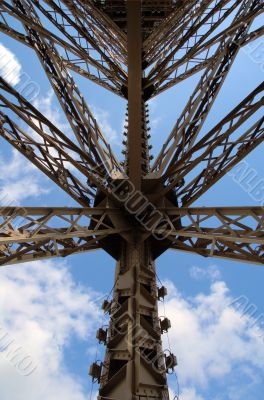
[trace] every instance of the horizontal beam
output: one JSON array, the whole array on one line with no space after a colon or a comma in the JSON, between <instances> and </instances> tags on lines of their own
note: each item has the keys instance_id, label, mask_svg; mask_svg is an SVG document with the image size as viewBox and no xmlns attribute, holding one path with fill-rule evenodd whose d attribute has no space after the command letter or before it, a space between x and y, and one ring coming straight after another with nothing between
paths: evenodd
<instances>
[{"instance_id":1,"label":"horizontal beam","mask_svg":"<svg viewBox=\"0 0 264 400\"><path fill-rule=\"evenodd\" d=\"M84 209L80 208L51 208L35 207L31 208L15 207L2 207L0 210L0 265L17 263L52 257L63 257L73 254L100 248L99 240L116 234L120 234L129 230L128 228L118 229L114 227L109 219L109 215L119 210L109 210L104 208L96 209L88 208Z\"/></svg>"},{"instance_id":2,"label":"horizontal beam","mask_svg":"<svg viewBox=\"0 0 264 400\"><path fill-rule=\"evenodd\" d=\"M261 207L220 207L212 208L201 207L199 208L164 209L164 214L172 229L161 232L171 241L171 248L199 254L205 256L226 258L233 259L240 261L253 262L264 264L264 209ZM158 228L154 233L159 234ZM181 226L175 230L174 226Z\"/></svg>"},{"instance_id":3,"label":"horizontal beam","mask_svg":"<svg viewBox=\"0 0 264 400\"><path fill-rule=\"evenodd\" d=\"M110 215L119 215L123 213L121 209L116 208L96 207L97 208L89 207L20 207L2 206L0 209L0 217L21 216L48 216L52 215L61 216L65 215L70 216L89 217L101 215L105 214Z\"/></svg>"},{"instance_id":4,"label":"horizontal beam","mask_svg":"<svg viewBox=\"0 0 264 400\"><path fill-rule=\"evenodd\" d=\"M128 224L118 228L111 222L114 216L127 216L130 212L114 208L100 208L24 207L1 207L0 212L0 265L26 261L43 258L64 256L101 247L99 241L115 234L121 235L128 234L134 230L134 226ZM260 207L223 207L173 208L169 207L156 209L162 214L163 218L172 229L155 228L151 233L156 239L161 235L165 236L170 248L196 253L205 256L230 258L250 262L264 263L264 209ZM140 232L144 232L144 227L139 227Z\"/></svg>"},{"instance_id":5,"label":"horizontal beam","mask_svg":"<svg viewBox=\"0 0 264 400\"><path fill-rule=\"evenodd\" d=\"M219 213L220 214L231 216L249 216L253 214L257 216L264 216L264 207L240 206L234 206L232 207L180 207L178 208L174 207L158 208L159 211L169 216L174 216L183 217L191 215L201 216L201 215L210 217L215 215Z\"/></svg>"},{"instance_id":6,"label":"horizontal beam","mask_svg":"<svg viewBox=\"0 0 264 400\"><path fill-rule=\"evenodd\" d=\"M206 246L209 248L205 248L205 242L200 242L198 241L194 244L191 240L183 242L182 240L178 241L175 241L173 245L169 248L172 250L182 251L188 253L199 255L205 257L210 257L233 261L242 262L248 264L253 264L264 265L264 255L263 250L261 245L256 248L250 245L240 246L231 246L230 243L226 242L222 240L215 241L213 245L211 242L211 246Z\"/></svg>"}]
</instances>

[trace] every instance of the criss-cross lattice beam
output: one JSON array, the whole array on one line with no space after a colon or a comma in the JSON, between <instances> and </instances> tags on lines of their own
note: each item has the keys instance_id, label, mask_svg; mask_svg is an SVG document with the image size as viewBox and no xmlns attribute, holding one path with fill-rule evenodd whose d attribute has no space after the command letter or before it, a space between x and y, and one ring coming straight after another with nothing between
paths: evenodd
<instances>
[{"instance_id":1,"label":"criss-cross lattice beam","mask_svg":"<svg viewBox=\"0 0 264 400\"><path fill-rule=\"evenodd\" d=\"M20 42L34 49L34 41L31 40L30 36L24 34L22 27L20 31L13 28L14 22L9 20L5 15L7 13L16 18L19 22L30 24L31 27L42 35L42 37L50 41L53 45L60 46L56 48L60 52L61 61L65 67L67 67L81 75L112 91L117 91L116 87L111 85L107 78L103 79L103 75L108 72L96 61L92 59L87 51L78 43L74 37L68 34L66 30L65 31L66 40L45 28L37 22L31 20L16 8L11 6L7 2L3 2L0 6L0 13L2 21L0 24L0 30ZM102 74L95 74L97 70Z\"/></svg>"},{"instance_id":2,"label":"criss-cross lattice beam","mask_svg":"<svg viewBox=\"0 0 264 400\"><path fill-rule=\"evenodd\" d=\"M110 176L113 171L120 170L120 166L112 151L110 146L104 137L96 121L88 107L83 97L79 91L73 79L64 66L60 57L55 48L28 24L24 26L31 40L34 44L34 48L55 92L69 122L81 149L95 159L97 163L103 165L106 173ZM20 11L34 22L40 23L38 16L32 6L27 2L18 0L13 2Z\"/></svg>"},{"instance_id":3,"label":"criss-cross lattice beam","mask_svg":"<svg viewBox=\"0 0 264 400\"><path fill-rule=\"evenodd\" d=\"M201 208L190 208L168 209L164 210L164 215L171 224L172 228L181 220L181 228L177 230L172 229L167 232L167 237L171 242L171 248L175 249L199 254L208 257L216 257L232 259L239 261L252 262L264 264L264 211L262 207L239 207L209 208L203 207Z\"/></svg>"},{"instance_id":4,"label":"criss-cross lattice beam","mask_svg":"<svg viewBox=\"0 0 264 400\"><path fill-rule=\"evenodd\" d=\"M171 35L174 35L175 27L179 27L179 25L184 23L189 17L191 13L195 12L196 8L199 7L197 0L191 0L183 3L180 7L176 6L174 10L163 20L157 28L153 30L151 34L144 40L143 45L143 49L144 59L147 65L147 66L151 65L154 61L160 57L160 52L166 48L166 44L171 40Z\"/></svg>"},{"instance_id":5,"label":"criss-cross lattice beam","mask_svg":"<svg viewBox=\"0 0 264 400\"><path fill-rule=\"evenodd\" d=\"M217 51L217 56L215 62L209 67L206 70L195 89L184 110L178 119L167 141L163 146L161 151L154 164L152 171L156 172L155 176L162 176L169 169L173 167L174 163L182 157L194 144L221 88L239 51L239 40L243 38L248 31L250 24L246 23L239 28L235 36L231 38L226 38L220 45ZM242 15L247 12L248 8L239 11Z\"/></svg>"},{"instance_id":6,"label":"criss-cross lattice beam","mask_svg":"<svg viewBox=\"0 0 264 400\"><path fill-rule=\"evenodd\" d=\"M198 72L209 64L214 58L214 54L211 56L202 56L206 53L209 54L209 48L212 53L212 47L218 44L226 37L230 37L236 31L238 27L243 25L246 21L251 19L253 14L254 18L261 13L263 13L263 9L259 7L259 10L251 12L245 17L240 18L233 22L233 24L220 32L203 43L197 43L196 46L191 47L187 55L178 61L174 66L177 68L185 63L193 64L193 58L195 57L197 64L196 68L190 70L191 74L186 73L186 77L188 77L192 74ZM249 43L259 38L263 35L263 29L262 27L246 34L243 39L240 43L240 47L244 47ZM176 79L176 83L183 79ZM200 63L200 69L198 68ZM174 84L174 81L171 82ZM204 37L201 38L205 39Z\"/></svg>"},{"instance_id":7,"label":"criss-cross lattice beam","mask_svg":"<svg viewBox=\"0 0 264 400\"><path fill-rule=\"evenodd\" d=\"M34 11L33 4L43 17L48 18L53 25L55 30L59 30L60 34L58 35L45 28L41 23L40 19L34 20L23 12L17 5L13 6L4 0L0 6L0 18L1 22L0 29L19 41L23 32L14 31L13 25L17 25L13 19L14 18L25 25L29 25L44 38L49 40L54 46L56 45L61 57L61 61L64 65L85 77L120 95L122 86L126 83L126 74L121 67L121 61L117 62L118 58L116 54L107 54L105 47L106 38L102 38L99 45L99 38L94 37L94 33L100 32L95 21L91 22L85 26L79 18L73 16L69 9L64 8L63 11L55 1L49 5L44 2L41 4L37 1L24 1L25 7L30 6ZM34 42L28 37L24 43L30 45L34 48ZM116 32L117 43L116 47L121 46L118 34ZM109 37L107 43L110 43L111 32ZM122 62L126 62L124 57Z\"/></svg>"},{"instance_id":8,"label":"criss-cross lattice beam","mask_svg":"<svg viewBox=\"0 0 264 400\"><path fill-rule=\"evenodd\" d=\"M254 90L236 107L213 128L195 145L177 162L176 162L164 176L164 182L166 182L166 188L158 194L162 196L171 190L176 188L177 197L180 204L187 205L191 203L205 192L248 154L264 141L264 119L263 115L264 101L264 82Z\"/></svg>"},{"instance_id":9,"label":"criss-cross lattice beam","mask_svg":"<svg viewBox=\"0 0 264 400\"><path fill-rule=\"evenodd\" d=\"M149 67L155 61L155 65L147 75L146 85L154 87L153 92L154 95L169 88L203 69L215 60L217 45L225 39L234 39L239 28L243 27L247 23L249 23L261 13L263 13L263 6L261 1L251 1L252 6L246 11L249 2L241 0L234 1L217 0L197 3L193 6L189 6L189 11L174 25L171 33L166 34L160 38L160 44L146 56L145 65ZM262 34L258 29L254 35L247 34L243 40L240 40L240 47L247 43L247 40L254 40ZM242 7L231 24L227 26L228 20L238 8L240 5Z\"/></svg>"},{"instance_id":10,"label":"criss-cross lattice beam","mask_svg":"<svg viewBox=\"0 0 264 400\"><path fill-rule=\"evenodd\" d=\"M113 30L113 24L109 24L109 20L105 17L100 23L99 18L94 18L94 13L90 13L96 7L89 7L89 1L86 5L76 1L71 1L45 0L41 6L38 0L31 0L34 5L70 40L73 36L79 48L84 49L87 54L91 54L95 57L98 70L116 87L116 92L120 95L122 86L126 84L127 76L122 67L127 62L126 51L126 44L117 27ZM71 61L70 57L67 55L68 60ZM71 34L68 33L70 26ZM85 40L88 42L85 47ZM62 9L62 3L64 6Z\"/></svg>"},{"instance_id":11,"label":"criss-cross lattice beam","mask_svg":"<svg viewBox=\"0 0 264 400\"><path fill-rule=\"evenodd\" d=\"M162 39L160 45L156 50L156 54L151 54L150 59L146 59L151 63L156 62L156 63L148 75L149 83L156 84L156 86L160 86L164 80L170 76L176 62L177 62L176 55L181 49L181 54L180 58L184 60L184 53L187 53L190 47L196 44L197 41L202 37L206 38L209 31L221 22L219 17L216 22L214 20L216 15L220 16L226 9L225 7L231 1L227 0L206 0L208 1L198 2L195 4L190 4L187 11L173 24L172 28ZM235 4L231 5L233 10L239 2L240 3L244 0L237 0ZM203 35L199 35L199 29L203 28ZM228 11L232 12L229 7ZM211 7L213 3L215 7ZM168 70L172 71L169 74Z\"/></svg>"},{"instance_id":12,"label":"criss-cross lattice beam","mask_svg":"<svg viewBox=\"0 0 264 400\"><path fill-rule=\"evenodd\" d=\"M19 151L59 186L74 198L78 202L84 206L88 206L95 198L97 190L101 190L111 197L111 193L107 188L104 173L104 169L88 154L82 151L77 144L72 141L67 135L62 133L56 126L13 88L0 76L0 135ZM17 117L27 125L27 127L18 126Z\"/></svg>"},{"instance_id":13,"label":"criss-cross lattice beam","mask_svg":"<svg viewBox=\"0 0 264 400\"><path fill-rule=\"evenodd\" d=\"M54 10L59 8L61 13L61 4L64 4L70 11L73 17L78 23L81 21L85 32L88 32L92 39L90 44L94 44L96 50L105 52L108 56L108 60L109 66L116 70L117 65L119 68L119 73L124 76L124 70L123 72L120 65L127 65L127 38L125 33L120 29L116 23L97 7L94 6L93 0L72 0L74 1L64 0L59 1L55 0L45 0L45 2L51 6Z\"/></svg>"},{"instance_id":14,"label":"criss-cross lattice beam","mask_svg":"<svg viewBox=\"0 0 264 400\"><path fill-rule=\"evenodd\" d=\"M189 100L184 110L178 119L169 137L164 145L153 166L152 171L156 171L155 176L161 176L174 164L175 160L179 159L193 146L198 135L201 130L206 119L237 55L240 47L239 42L243 40L248 31L251 23L249 22L238 28L235 34L223 40L217 50L214 62L207 68L200 80ZM246 15L248 11L258 7L258 2L247 1L240 10L239 15Z\"/></svg>"},{"instance_id":15,"label":"criss-cross lattice beam","mask_svg":"<svg viewBox=\"0 0 264 400\"><path fill-rule=\"evenodd\" d=\"M98 241L106 237L129 230L124 228L120 229L116 229L109 220L109 215L119 212L115 210L100 208L96 209L92 208L28 208L0 207L0 265L11 264L53 257L64 257L73 254L93 250L100 248ZM92 228L89 227L93 224Z\"/></svg>"}]
</instances>

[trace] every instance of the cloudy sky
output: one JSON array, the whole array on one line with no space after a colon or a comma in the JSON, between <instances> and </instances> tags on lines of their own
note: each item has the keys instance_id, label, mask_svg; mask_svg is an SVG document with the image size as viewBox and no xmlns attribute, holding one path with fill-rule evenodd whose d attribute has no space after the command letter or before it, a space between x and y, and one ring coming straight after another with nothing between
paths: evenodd
<instances>
[{"instance_id":1,"label":"cloudy sky","mask_svg":"<svg viewBox=\"0 0 264 400\"><path fill-rule=\"evenodd\" d=\"M96 345L95 330L105 322L100 309L101 301L110 294L113 282L114 262L107 254L100 252L70 257L66 260L41 261L5 267L0 270L0 372L1 400L83 400L95 397L97 386L92 387L87 373L88 367L94 360L102 358L104 349ZM157 262L159 279L169 288L169 294L160 310L173 322L168 338L164 337L164 348L168 347L168 339L179 362L177 373L181 400L254 400L263 398L264 384L264 310L263 291L264 269L258 266L228 261L208 259L176 252L167 252ZM10 205L74 206L74 202L0 138L0 205ZM69 128L36 58L31 51L1 34L0 45L0 74L19 91L28 77L34 84L34 105L66 133ZM246 95L263 80L264 59L257 55L252 46L240 53L213 109L205 129L212 126ZM103 131L118 155L121 151L122 129L126 104L122 100L86 81L76 75L76 80ZM168 135L199 77L195 77L154 99L150 104L152 139L155 154ZM238 185L229 174L196 203L200 206L259 205L258 201L251 196L246 186ZM262 145L245 159L251 169L256 172L255 179L264 179ZM29 368L18 367L6 350L8 343L26 354L31 363ZM176 377L170 376L171 400L178 392ZM263 50L264 42L259 40L255 47ZM252 312L245 312L246 304L249 308Z\"/></svg>"}]
</instances>

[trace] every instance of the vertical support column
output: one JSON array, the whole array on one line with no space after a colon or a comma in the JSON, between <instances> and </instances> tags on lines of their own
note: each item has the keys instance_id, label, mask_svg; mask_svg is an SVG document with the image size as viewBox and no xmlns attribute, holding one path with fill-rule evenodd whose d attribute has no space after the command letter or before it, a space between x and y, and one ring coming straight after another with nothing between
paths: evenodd
<instances>
[{"instance_id":1,"label":"vertical support column","mask_svg":"<svg viewBox=\"0 0 264 400\"><path fill-rule=\"evenodd\" d=\"M127 0L128 42L128 150L127 158L128 160L128 175L130 180L134 185L137 190L141 190L142 170L142 148L141 144L142 138L142 80L142 33L141 10L141 0Z\"/></svg>"},{"instance_id":2,"label":"vertical support column","mask_svg":"<svg viewBox=\"0 0 264 400\"><path fill-rule=\"evenodd\" d=\"M107 305L110 315L110 322L107 334L106 347L106 354L100 379L99 400L169 400L166 376L166 369L161 341L161 325L158 315L158 302L155 268L154 262L152 258L149 245L145 243L139 246L124 243L121 259L117 264L115 288L111 305Z\"/></svg>"}]
</instances>

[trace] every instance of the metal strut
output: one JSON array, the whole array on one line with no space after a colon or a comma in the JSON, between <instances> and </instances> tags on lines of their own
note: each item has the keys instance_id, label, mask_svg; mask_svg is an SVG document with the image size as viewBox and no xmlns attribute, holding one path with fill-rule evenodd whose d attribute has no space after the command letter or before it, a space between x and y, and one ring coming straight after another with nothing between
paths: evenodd
<instances>
[{"instance_id":1,"label":"metal strut","mask_svg":"<svg viewBox=\"0 0 264 400\"><path fill-rule=\"evenodd\" d=\"M110 314L110 321L106 343L106 356L102 366L99 395L98 400L110 399L115 400L138 400L142 399L169 400L166 376L167 368L174 366L166 365L166 359L162 350L161 335L163 326L158 316L158 290L156 280L155 266L149 245L147 243L140 245L132 245L124 244L116 269L115 284L112 302L103 302L103 309Z\"/></svg>"},{"instance_id":2,"label":"metal strut","mask_svg":"<svg viewBox=\"0 0 264 400\"><path fill-rule=\"evenodd\" d=\"M147 241L141 243L137 240L133 243L124 242L116 270L116 281L112 303L104 302L103 309L110 314L110 322L106 337L106 332L102 330L98 331L99 340L104 339L106 346L106 354L105 359L101 366L93 364L90 371L91 375L99 381L100 387L98 400L119 400L123 399L130 400L169 400L166 373L169 366L162 349L161 336L167 321L161 323L158 316L158 291L155 270L154 259L151 253L151 244ZM127 4L127 19L128 67L128 124L126 160L127 174L131 185L139 192L142 188L142 178L149 169L149 151L147 129L147 111L142 86L143 77L142 62L142 18L141 1L135 1L129 0ZM135 232L135 240L138 235Z\"/></svg>"},{"instance_id":3,"label":"metal strut","mask_svg":"<svg viewBox=\"0 0 264 400\"><path fill-rule=\"evenodd\" d=\"M241 48L262 36L264 27L255 25L255 18L264 13L263 0L99 0L1 0L0 5L0 31L23 44L35 52L69 123L69 133L62 131L4 79L0 77L0 136L81 205L76 208L14 207L0 207L0 266L103 249L117 261L113 299L103 303L103 309L110 317L109 327L99 327L96 338L107 347L104 362L91 364L90 374L100 385L98 400L169 400L166 374L178 364L176 358L170 351L163 353L161 339L171 326L169 319L158 317L158 301L166 296L166 288L157 286L154 260L168 249L250 263L264 264L264 207L189 207L229 172L235 182L244 182L253 170L239 162L264 141L263 82L207 132L203 132L218 95ZM128 100L122 165L116 158L109 142L105 137L69 70ZM155 161L150 163L148 100L197 73L202 73L197 85ZM261 179L249 192L263 201L264 185Z\"/></svg>"}]
</instances>

